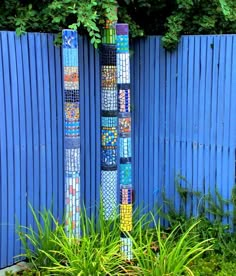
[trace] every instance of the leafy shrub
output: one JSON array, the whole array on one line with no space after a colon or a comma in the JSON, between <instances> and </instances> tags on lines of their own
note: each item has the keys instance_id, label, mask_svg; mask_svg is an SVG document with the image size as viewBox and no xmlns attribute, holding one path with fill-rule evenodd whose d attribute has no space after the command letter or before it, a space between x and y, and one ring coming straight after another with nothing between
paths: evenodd
<instances>
[{"instance_id":1,"label":"leafy shrub","mask_svg":"<svg viewBox=\"0 0 236 276\"><path fill-rule=\"evenodd\" d=\"M157 276L170 275L181 275L185 273L192 275L192 272L189 265L194 260L212 248L211 243L213 239L210 239L199 241L198 235L191 233L194 229L201 221L196 221L183 234L179 235L179 229L180 225L177 226L168 234L161 232L160 222L155 225L155 230L152 236L148 237L147 235L143 234L140 236L144 237L142 241L136 241L131 236L134 246L134 254L137 265L133 267L134 271L137 271L139 275L153 275ZM139 232L142 232L141 227Z\"/></svg>"},{"instance_id":2,"label":"leafy shrub","mask_svg":"<svg viewBox=\"0 0 236 276\"><path fill-rule=\"evenodd\" d=\"M120 22L129 23L132 37L147 35L163 35L162 41L165 48L171 50L175 48L182 34L211 34L236 33L236 2L233 0L210 0L212 1L201 0L118 0L118 16ZM17 34L22 34L28 31L53 32L59 32L64 28L71 28L78 29L80 33L86 32L90 37L96 48L101 41L101 29L106 19L111 20L117 19L114 10L116 4L116 0L103 0L99 1L91 0L44 0L40 1L34 0L2 0L0 3L0 29L5 30L16 30Z\"/></svg>"}]
</instances>

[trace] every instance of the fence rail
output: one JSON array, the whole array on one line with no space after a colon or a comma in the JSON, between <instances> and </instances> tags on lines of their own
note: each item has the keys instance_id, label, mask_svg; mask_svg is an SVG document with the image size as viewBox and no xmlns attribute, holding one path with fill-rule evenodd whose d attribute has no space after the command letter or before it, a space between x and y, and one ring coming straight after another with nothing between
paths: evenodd
<instances>
[{"instance_id":1,"label":"fence rail","mask_svg":"<svg viewBox=\"0 0 236 276\"><path fill-rule=\"evenodd\" d=\"M174 201L176 208L180 207L180 199L175 189L175 181L177 174L185 177L187 181L179 180L182 186L197 191L215 193L215 186L224 198L229 198L235 181L236 114L234 108L236 101L236 35L228 35L210 36L183 36L177 50L171 53L165 51L161 45L160 37L150 37L137 41L133 45L131 58L133 126L134 186L137 205L142 203L151 210L157 204L162 205L161 193L164 188L167 197ZM4 267L13 263L13 257L21 252L21 246L15 231L17 223L25 225L34 225L32 215L28 207L29 201L36 210L52 207L55 216L62 219L64 206L63 143L63 106L61 50L53 44L54 35L48 34L30 33L19 38L12 32L0 32L0 220L0 267ZM86 37L79 37L81 104L81 194L85 204L90 213L95 213L95 205L99 200L100 176L100 87L99 54L89 43ZM187 209L189 213L197 214L197 201L193 200L192 205Z\"/></svg>"}]
</instances>

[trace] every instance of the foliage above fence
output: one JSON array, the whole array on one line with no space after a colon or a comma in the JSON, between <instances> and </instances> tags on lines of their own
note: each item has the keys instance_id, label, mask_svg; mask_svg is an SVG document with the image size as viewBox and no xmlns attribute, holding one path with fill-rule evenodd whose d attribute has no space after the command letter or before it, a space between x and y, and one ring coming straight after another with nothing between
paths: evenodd
<instances>
[{"instance_id":1,"label":"foliage above fence","mask_svg":"<svg viewBox=\"0 0 236 276\"><path fill-rule=\"evenodd\" d=\"M154 34L164 35L162 41L165 48L172 49L176 46L181 34L211 34L236 33L236 4L235 0L213 0L211 1L199 0L118 0L119 7L118 12L119 21L129 24L132 37ZM64 28L70 27L74 29L79 29L81 33L87 32L91 38L91 42L96 46L101 42L100 28L106 19L113 20L115 15L112 11L116 2L115 0L104 0L100 1L90 0L44 0L40 1L34 0L3 0L0 4L0 29L5 30L16 30L18 34L22 34L27 31L57 32Z\"/></svg>"}]
</instances>

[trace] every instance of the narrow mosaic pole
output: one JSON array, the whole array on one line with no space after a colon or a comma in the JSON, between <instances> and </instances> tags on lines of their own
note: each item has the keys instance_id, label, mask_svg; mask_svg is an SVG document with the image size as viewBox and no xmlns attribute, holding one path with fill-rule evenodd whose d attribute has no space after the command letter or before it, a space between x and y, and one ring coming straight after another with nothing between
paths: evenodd
<instances>
[{"instance_id":1,"label":"narrow mosaic pole","mask_svg":"<svg viewBox=\"0 0 236 276\"><path fill-rule=\"evenodd\" d=\"M118 139L117 94L117 80L116 57L116 34L115 25L111 22L107 22L103 32L101 51L101 187L104 216L106 220L113 219L117 205L117 148L118 144L117 137Z\"/></svg>"},{"instance_id":2,"label":"narrow mosaic pole","mask_svg":"<svg viewBox=\"0 0 236 276\"><path fill-rule=\"evenodd\" d=\"M64 84L64 147L65 151L64 155L65 171L65 192L66 228L67 234L76 237L80 237L80 116L79 93L79 80L78 57L78 36L76 31L70 30L63 30L62 34L63 42L63 62Z\"/></svg>"},{"instance_id":3,"label":"narrow mosaic pole","mask_svg":"<svg viewBox=\"0 0 236 276\"><path fill-rule=\"evenodd\" d=\"M132 231L132 175L131 152L131 121L130 98L130 64L129 47L128 24L116 24L117 42L117 72L118 94L119 135L119 152L120 162L119 173L120 195L120 209L121 231L122 231L121 238L121 250L126 258L131 261L132 257L132 241L127 237L126 233Z\"/></svg>"}]
</instances>

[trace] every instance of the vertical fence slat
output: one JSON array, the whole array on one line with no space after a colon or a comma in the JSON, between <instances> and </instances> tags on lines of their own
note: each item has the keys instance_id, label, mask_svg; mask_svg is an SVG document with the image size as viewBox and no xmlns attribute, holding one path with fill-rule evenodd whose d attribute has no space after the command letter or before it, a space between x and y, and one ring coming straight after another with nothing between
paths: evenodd
<instances>
[{"instance_id":1,"label":"vertical fence slat","mask_svg":"<svg viewBox=\"0 0 236 276\"><path fill-rule=\"evenodd\" d=\"M171 55L168 51L165 56L165 60L166 64L165 69L165 90L164 94L165 100L165 109L164 130L164 141L165 155L164 159L165 165L165 170L164 175L165 179L164 184L165 182L165 191L167 198L171 198L171 185L169 177L170 173L170 112L172 112L170 104L171 90L171 66L172 68L171 61ZM164 211L168 212L168 208Z\"/></svg>"},{"instance_id":2,"label":"vertical fence slat","mask_svg":"<svg viewBox=\"0 0 236 276\"><path fill-rule=\"evenodd\" d=\"M132 134L134 138L133 141L134 141L133 145L134 151L134 159L137 161L134 164L132 174L132 183L134 183L135 198L135 202L136 206L134 207L137 207L137 202L141 202L139 201L140 195L140 184L138 180L139 180L139 164L140 166L139 159L139 131L140 125L139 123L140 119L139 115L140 115L139 107L140 93L140 80L139 76L140 66L140 45L139 41L134 45L133 62L131 66L131 71L132 69L132 65L133 64L134 77L133 80L131 78L132 87L131 87L134 92L131 97L132 105L133 112L131 113L132 119Z\"/></svg>"},{"instance_id":3,"label":"vertical fence slat","mask_svg":"<svg viewBox=\"0 0 236 276\"><path fill-rule=\"evenodd\" d=\"M199 132L200 134L200 142L203 146L203 153L199 156L201 156L201 160L199 160L199 167L201 168L198 176L203 183L203 188L202 193L209 193L210 181L210 170L212 169L210 159L210 153L212 148L210 143L211 123L211 103L210 99L212 92L212 70L213 50L211 46L213 42L213 38L211 36L207 37L202 35L201 40L201 64L202 62L201 70L200 91L201 98L200 107L202 110L200 113L201 128ZM202 150L202 148L199 149Z\"/></svg>"},{"instance_id":4,"label":"vertical fence slat","mask_svg":"<svg viewBox=\"0 0 236 276\"><path fill-rule=\"evenodd\" d=\"M6 160L8 172L7 181L7 206L8 218L7 223L8 227L7 244L8 247L7 252L7 258L11 260L14 256L14 239L13 241L14 233L14 217L11 215L14 214L14 172L14 144L13 127L14 129L13 122L12 97L12 94L5 95L6 121L7 127L6 132L7 136L7 156ZM10 51L11 47L14 43L8 33L2 34L3 41L6 41L7 43L5 47L3 47L3 57L4 75L4 79L5 91L11 91L15 88L15 84L11 82L10 75Z\"/></svg>"},{"instance_id":5,"label":"vertical fence slat","mask_svg":"<svg viewBox=\"0 0 236 276\"><path fill-rule=\"evenodd\" d=\"M44 101L44 109L45 119L44 123L45 127L45 146L46 176L45 187L46 197L45 206L43 206L49 208L48 209L52 207L53 199L53 189L52 185L53 183L52 172L53 174L52 167L52 145L51 140L52 142L51 131L51 120L52 122L51 116L52 112L51 111L51 97L50 92L51 94L50 86L51 82L49 73L50 71L49 67L50 61L48 42L48 40L49 34L42 36L41 44L42 46L42 55L43 75L43 79Z\"/></svg>"},{"instance_id":6,"label":"vertical fence slat","mask_svg":"<svg viewBox=\"0 0 236 276\"><path fill-rule=\"evenodd\" d=\"M182 96L183 91L182 86L182 72L183 60L182 56L183 52L183 40L182 38L178 46L177 53L177 93L176 98L177 96L176 103L176 114L175 121L176 119L175 126L175 139L176 143L175 148L175 168L174 173L175 181L177 181L177 177L181 174L181 157L180 159L181 151L182 138L181 134L182 128L181 120L182 108L181 103L182 105L182 100L183 94ZM175 207L178 212L180 209L180 197L178 193L176 193L175 196Z\"/></svg>"},{"instance_id":7,"label":"vertical fence slat","mask_svg":"<svg viewBox=\"0 0 236 276\"><path fill-rule=\"evenodd\" d=\"M153 204L160 204L160 200L159 173L159 164L158 160L159 152L159 98L160 92L159 81L160 81L159 77L160 65L159 60L160 58L159 53L160 42L159 38L155 38L154 43L154 71L154 88L153 86L154 92L154 98L152 102L154 103L154 114L153 112L154 120L154 136L153 155L154 153L153 159L154 157L153 164L153 181L154 179L153 194L154 200Z\"/></svg>"},{"instance_id":8,"label":"vertical fence slat","mask_svg":"<svg viewBox=\"0 0 236 276\"><path fill-rule=\"evenodd\" d=\"M58 198L57 200L58 192L58 184L57 161L58 157L57 150L57 143L54 141L57 141L57 121L56 112L54 112L54 108L56 107L56 85L55 62L55 55L54 36L50 34L48 36L47 46L48 48L48 54L46 58L51 59L51 63L48 64L50 84L49 88L50 106L50 127L51 141L50 139L52 155L51 156L51 177L52 181L51 186L52 192L52 196L51 198L52 202L47 202L50 204L52 203L52 211L56 218L57 216L58 218L58 208L57 204Z\"/></svg>"},{"instance_id":9,"label":"vertical fence slat","mask_svg":"<svg viewBox=\"0 0 236 276\"><path fill-rule=\"evenodd\" d=\"M175 167L176 141L176 125L177 109L176 105L177 101L177 77L178 71L177 50L175 50L171 55L171 65L172 63L170 74L171 72L170 79L171 84L170 99L170 164L169 182L170 190L170 198L174 199L173 200L173 203L175 203L176 194L175 189L176 191L175 182L176 171Z\"/></svg>"},{"instance_id":10,"label":"vertical fence slat","mask_svg":"<svg viewBox=\"0 0 236 276\"><path fill-rule=\"evenodd\" d=\"M27 160L26 149L26 114L25 109L26 111L25 100L25 93L23 93L25 85L24 81L23 58L23 49L25 41L23 38L18 38L16 41L16 48L17 74L18 86L19 108L19 122L20 144L20 160L18 165L20 169L20 177L18 186L20 187L20 193L18 194L19 198L19 211L18 209L19 214L17 217L18 222L22 225L26 225L26 212L25 214L26 206L26 193L27 169L26 164ZM18 242L16 248L16 256L23 252L21 244L18 238ZM29 60L24 60L25 63Z\"/></svg>"},{"instance_id":11,"label":"vertical fence slat","mask_svg":"<svg viewBox=\"0 0 236 276\"><path fill-rule=\"evenodd\" d=\"M189 118L187 116L187 102L188 82L188 54L189 48L188 37L183 37L183 49L182 58L183 60L182 65L182 69L180 73L182 81L182 91L181 112L182 110L181 119L181 170L181 176L183 177L187 177L187 123L185 119L185 118ZM186 187L186 183L184 181L180 181L180 186L181 184L184 188Z\"/></svg>"},{"instance_id":12,"label":"vertical fence slat","mask_svg":"<svg viewBox=\"0 0 236 276\"><path fill-rule=\"evenodd\" d=\"M223 128L224 120L223 122L225 107L224 109L225 99L224 95L225 89L224 90L225 82L225 54L226 43L225 38L221 38L223 39L220 39L220 53L218 66L219 70L218 86L217 105L217 135L216 139L217 143L217 161L216 182L216 188L219 193L223 193L223 191L224 187L221 186L226 173L223 169L224 164L223 163L223 158L225 151L224 152L223 137Z\"/></svg>"},{"instance_id":13,"label":"vertical fence slat","mask_svg":"<svg viewBox=\"0 0 236 276\"><path fill-rule=\"evenodd\" d=\"M16 39L14 33L10 32L8 38L9 38L10 46L9 50L10 52L10 77L12 86L11 87L12 91L11 95L12 99L12 106L13 140L13 158L12 162L14 163L14 183L16 183L20 178L20 154L19 119L19 112L18 97L20 97L19 93L17 74L16 51L15 52L16 46ZM13 255L15 255L16 250L17 246L19 249L19 241L16 237L15 231L16 227L15 220L20 220L20 185L14 185L14 191L13 189L12 199L15 203L11 202L13 206L15 214L13 217L13 225L9 225L12 229L12 233L14 236L14 242Z\"/></svg>"},{"instance_id":14,"label":"vertical fence slat","mask_svg":"<svg viewBox=\"0 0 236 276\"><path fill-rule=\"evenodd\" d=\"M165 81L166 75L166 67L165 52L162 46L159 49L159 54L160 58L159 63L160 63L159 78L160 81L159 86L160 103L159 108L159 157L158 155L159 163L158 167L159 171L159 181L160 193L165 192L165 101L166 85ZM163 210L165 213L165 209L163 205ZM159 203L162 204L162 202Z\"/></svg>"},{"instance_id":15,"label":"vertical fence slat","mask_svg":"<svg viewBox=\"0 0 236 276\"><path fill-rule=\"evenodd\" d=\"M27 87L25 87L26 110L27 114L26 117L27 131L26 135L27 139L27 192L26 207L28 211L27 225L31 224L34 225L33 221L33 217L28 204L31 204L34 209L38 211L39 209L39 183L40 176L39 172L40 168L39 159L39 127L38 123L39 119L37 92L37 69L36 54L35 50L37 47L35 41L35 36L32 34L28 34L28 41L27 48L25 48L25 55L29 55L29 63L24 64L24 69L26 73L25 78L26 76L25 83L27 83Z\"/></svg>"},{"instance_id":16,"label":"vertical fence slat","mask_svg":"<svg viewBox=\"0 0 236 276\"><path fill-rule=\"evenodd\" d=\"M7 68L4 65L3 59L4 57L4 53L3 48L7 48L7 44L6 35L0 31L0 91L0 109L2 113L0 117L0 165L1 172L0 177L1 184L0 187L1 191L0 214L1 221L0 222L1 231L0 232L0 267L8 266L8 257L7 253L8 249L8 214L7 210L8 198L8 184L7 186L8 180L7 175L8 171L7 162L7 124L6 115L7 115L5 102L6 102L7 93L6 92L7 85L5 85L4 76L4 72Z\"/></svg>"},{"instance_id":17,"label":"vertical fence slat","mask_svg":"<svg viewBox=\"0 0 236 276\"><path fill-rule=\"evenodd\" d=\"M189 40L188 63L188 67L187 76L188 80L187 87L187 120L187 161L186 159L187 165L186 177L187 183L187 189L191 191L193 190L193 112L193 93L194 79L193 81L194 75L194 37L189 37L188 40ZM188 199L188 204L190 205L186 210L189 217L192 213L192 197L190 194L187 199Z\"/></svg>"},{"instance_id":18,"label":"vertical fence slat","mask_svg":"<svg viewBox=\"0 0 236 276\"><path fill-rule=\"evenodd\" d=\"M193 134L192 138L193 158L193 178L192 183L193 191L195 192L202 191L203 180L201 179L200 178L198 182L198 171L202 169L198 167L198 153L200 149L199 142L199 133L200 135L199 128L199 94L200 88L199 90L200 82L200 40L198 37L194 36L194 49L193 70L193 85L192 89L193 93L193 124L192 128ZM193 209L192 211L194 216L197 215L198 201L195 195L192 200L193 200L192 205L193 205Z\"/></svg>"},{"instance_id":19,"label":"vertical fence slat","mask_svg":"<svg viewBox=\"0 0 236 276\"><path fill-rule=\"evenodd\" d=\"M224 185L225 187L222 192L222 194L223 198L230 199L231 193L232 188L234 183L233 184L234 179L230 178L231 172L230 174L229 168L230 166L232 171L232 165L230 165L230 150L231 152L230 143L230 109L231 93L232 89L231 84L231 77L232 67L230 66L232 58L232 49L233 41L232 36L228 36L226 40L226 45L225 68L225 80L224 95L225 99L223 125L223 150L224 148L223 155L223 170L225 173L225 177L223 177L221 185ZM228 207L225 211L229 211Z\"/></svg>"}]
</instances>

